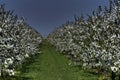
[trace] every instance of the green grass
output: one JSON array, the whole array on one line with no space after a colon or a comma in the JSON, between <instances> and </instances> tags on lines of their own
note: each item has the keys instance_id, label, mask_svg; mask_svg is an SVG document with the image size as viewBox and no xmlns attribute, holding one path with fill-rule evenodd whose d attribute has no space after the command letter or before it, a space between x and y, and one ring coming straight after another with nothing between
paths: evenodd
<instances>
[{"instance_id":1,"label":"green grass","mask_svg":"<svg viewBox=\"0 0 120 80\"><path fill-rule=\"evenodd\" d=\"M35 60L29 63L31 64L26 64L23 70L23 74L22 72L21 77L22 79L20 80L97 80L98 78L98 76L96 75L91 74L83 71L84 70L80 70L80 68L72 65L68 65L70 61L69 59L68 59L57 51L56 50L51 44L45 41L44 41L41 46L41 49L42 53L35 57L37 58L33 59Z\"/></svg>"}]
</instances>

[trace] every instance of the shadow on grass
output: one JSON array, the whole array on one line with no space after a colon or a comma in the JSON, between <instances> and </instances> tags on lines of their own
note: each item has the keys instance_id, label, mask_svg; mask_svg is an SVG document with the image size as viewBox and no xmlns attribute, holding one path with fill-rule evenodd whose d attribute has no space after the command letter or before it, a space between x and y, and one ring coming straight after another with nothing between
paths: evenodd
<instances>
[{"instance_id":1,"label":"shadow on grass","mask_svg":"<svg viewBox=\"0 0 120 80\"><path fill-rule=\"evenodd\" d=\"M14 77L0 77L0 80L34 80L32 78L26 77L22 77L18 76L20 77L16 76L12 76Z\"/></svg>"}]
</instances>

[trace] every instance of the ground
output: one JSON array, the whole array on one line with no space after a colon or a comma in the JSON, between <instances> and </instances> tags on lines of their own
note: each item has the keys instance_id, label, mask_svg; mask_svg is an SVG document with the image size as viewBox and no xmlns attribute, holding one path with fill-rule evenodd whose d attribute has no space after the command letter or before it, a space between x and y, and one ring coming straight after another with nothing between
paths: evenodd
<instances>
[{"instance_id":1,"label":"ground","mask_svg":"<svg viewBox=\"0 0 120 80\"><path fill-rule=\"evenodd\" d=\"M40 48L41 52L39 55L37 55L33 61L26 65L25 66L21 75L22 79L27 80L27 79L30 80L97 80L99 76L91 74L82 70L79 66L77 67L78 66L69 65L69 64L71 61L65 56L58 51L56 51L56 50L49 42L45 41L44 40Z\"/></svg>"}]
</instances>

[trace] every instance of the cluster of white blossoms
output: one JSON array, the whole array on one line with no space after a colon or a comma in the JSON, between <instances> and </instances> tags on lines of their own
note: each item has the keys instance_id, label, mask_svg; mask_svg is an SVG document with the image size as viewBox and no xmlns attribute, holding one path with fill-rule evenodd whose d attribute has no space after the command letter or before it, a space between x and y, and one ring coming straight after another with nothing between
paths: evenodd
<instances>
[{"instance_id":1,"label":"cluster of white blossoms","mask_svg":"<svg viewBox=\"0 0 120 80\"><path fill-rule=\"evenodd\" d=\"M108 10L105 6L105 10L102 10L101 6L99 6L98 11L93 11L93 13L90 17L89 15L87 20L86 21L83 17L83 16L77 18L76 16L75 18L75 22L69 22L57 29L52 33L48 36L48 40L54 45L55 45L57 49L61 51L61 52L71 56L72 61L73 60L80 65L84 66L82 67L84 68L97 69L107 71L120 72L120 5L119 0L111 0L110 4L110 8Z\"/></svg>"},{"instance_id":2,"label":"cluster of white blossoms","mask_svg":"<svg viewBox=\"0 0 120 80\"><path fill-rule=\"evenodd\" d=\"M42 40L41 34L40 36L39 33L32 29L29 25L24 22L24 19L20 19L16 16L14 16L12 11L7 11L4 9L4 5L0 5L0 76L7 75L12 76L16 74L17 70L21 65L24 60L29 57L38 53L39 53L39 48L38 48Z\"/></svg>"},{"instance_id":3,"label":"cluster of white blossoms","mask_svg":"<svg viewBox=\"0 0 120 80\"><path fill-rule=\"evenodd\" d=\"M120 68L120 60L119 60L115 62L113 66L111 66L111 70L114 72L118 72Z\"/></svg>"}]
</instances>

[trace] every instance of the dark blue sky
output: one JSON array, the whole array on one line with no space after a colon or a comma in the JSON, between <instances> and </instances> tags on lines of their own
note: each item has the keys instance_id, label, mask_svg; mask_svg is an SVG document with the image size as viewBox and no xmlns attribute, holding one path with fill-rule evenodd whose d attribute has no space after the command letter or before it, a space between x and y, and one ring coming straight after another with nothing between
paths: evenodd
<instances>
[{"instance_id":1,"label":"dark blue sky","mask_svg":"<svg viewBox=\"0 0 120 80\"><path fill-rule=\"evenodd\" d=\"M0 0L0 3L5 3L6 7L6 9L13 10L14 10L14 14L16 14L21 17L22 16L24 17L27 23L39 32L44 36L45 36L51 32L57 27L58 27L63 24L67 22L65 21L73 21L74 19L74 15L80 16L81 14L81 13L85 15L88 14L92 13L93 10L96 10L99 5L108 6L109 2L108 1L110 0Z\"/></svg>"}]
</instances>

